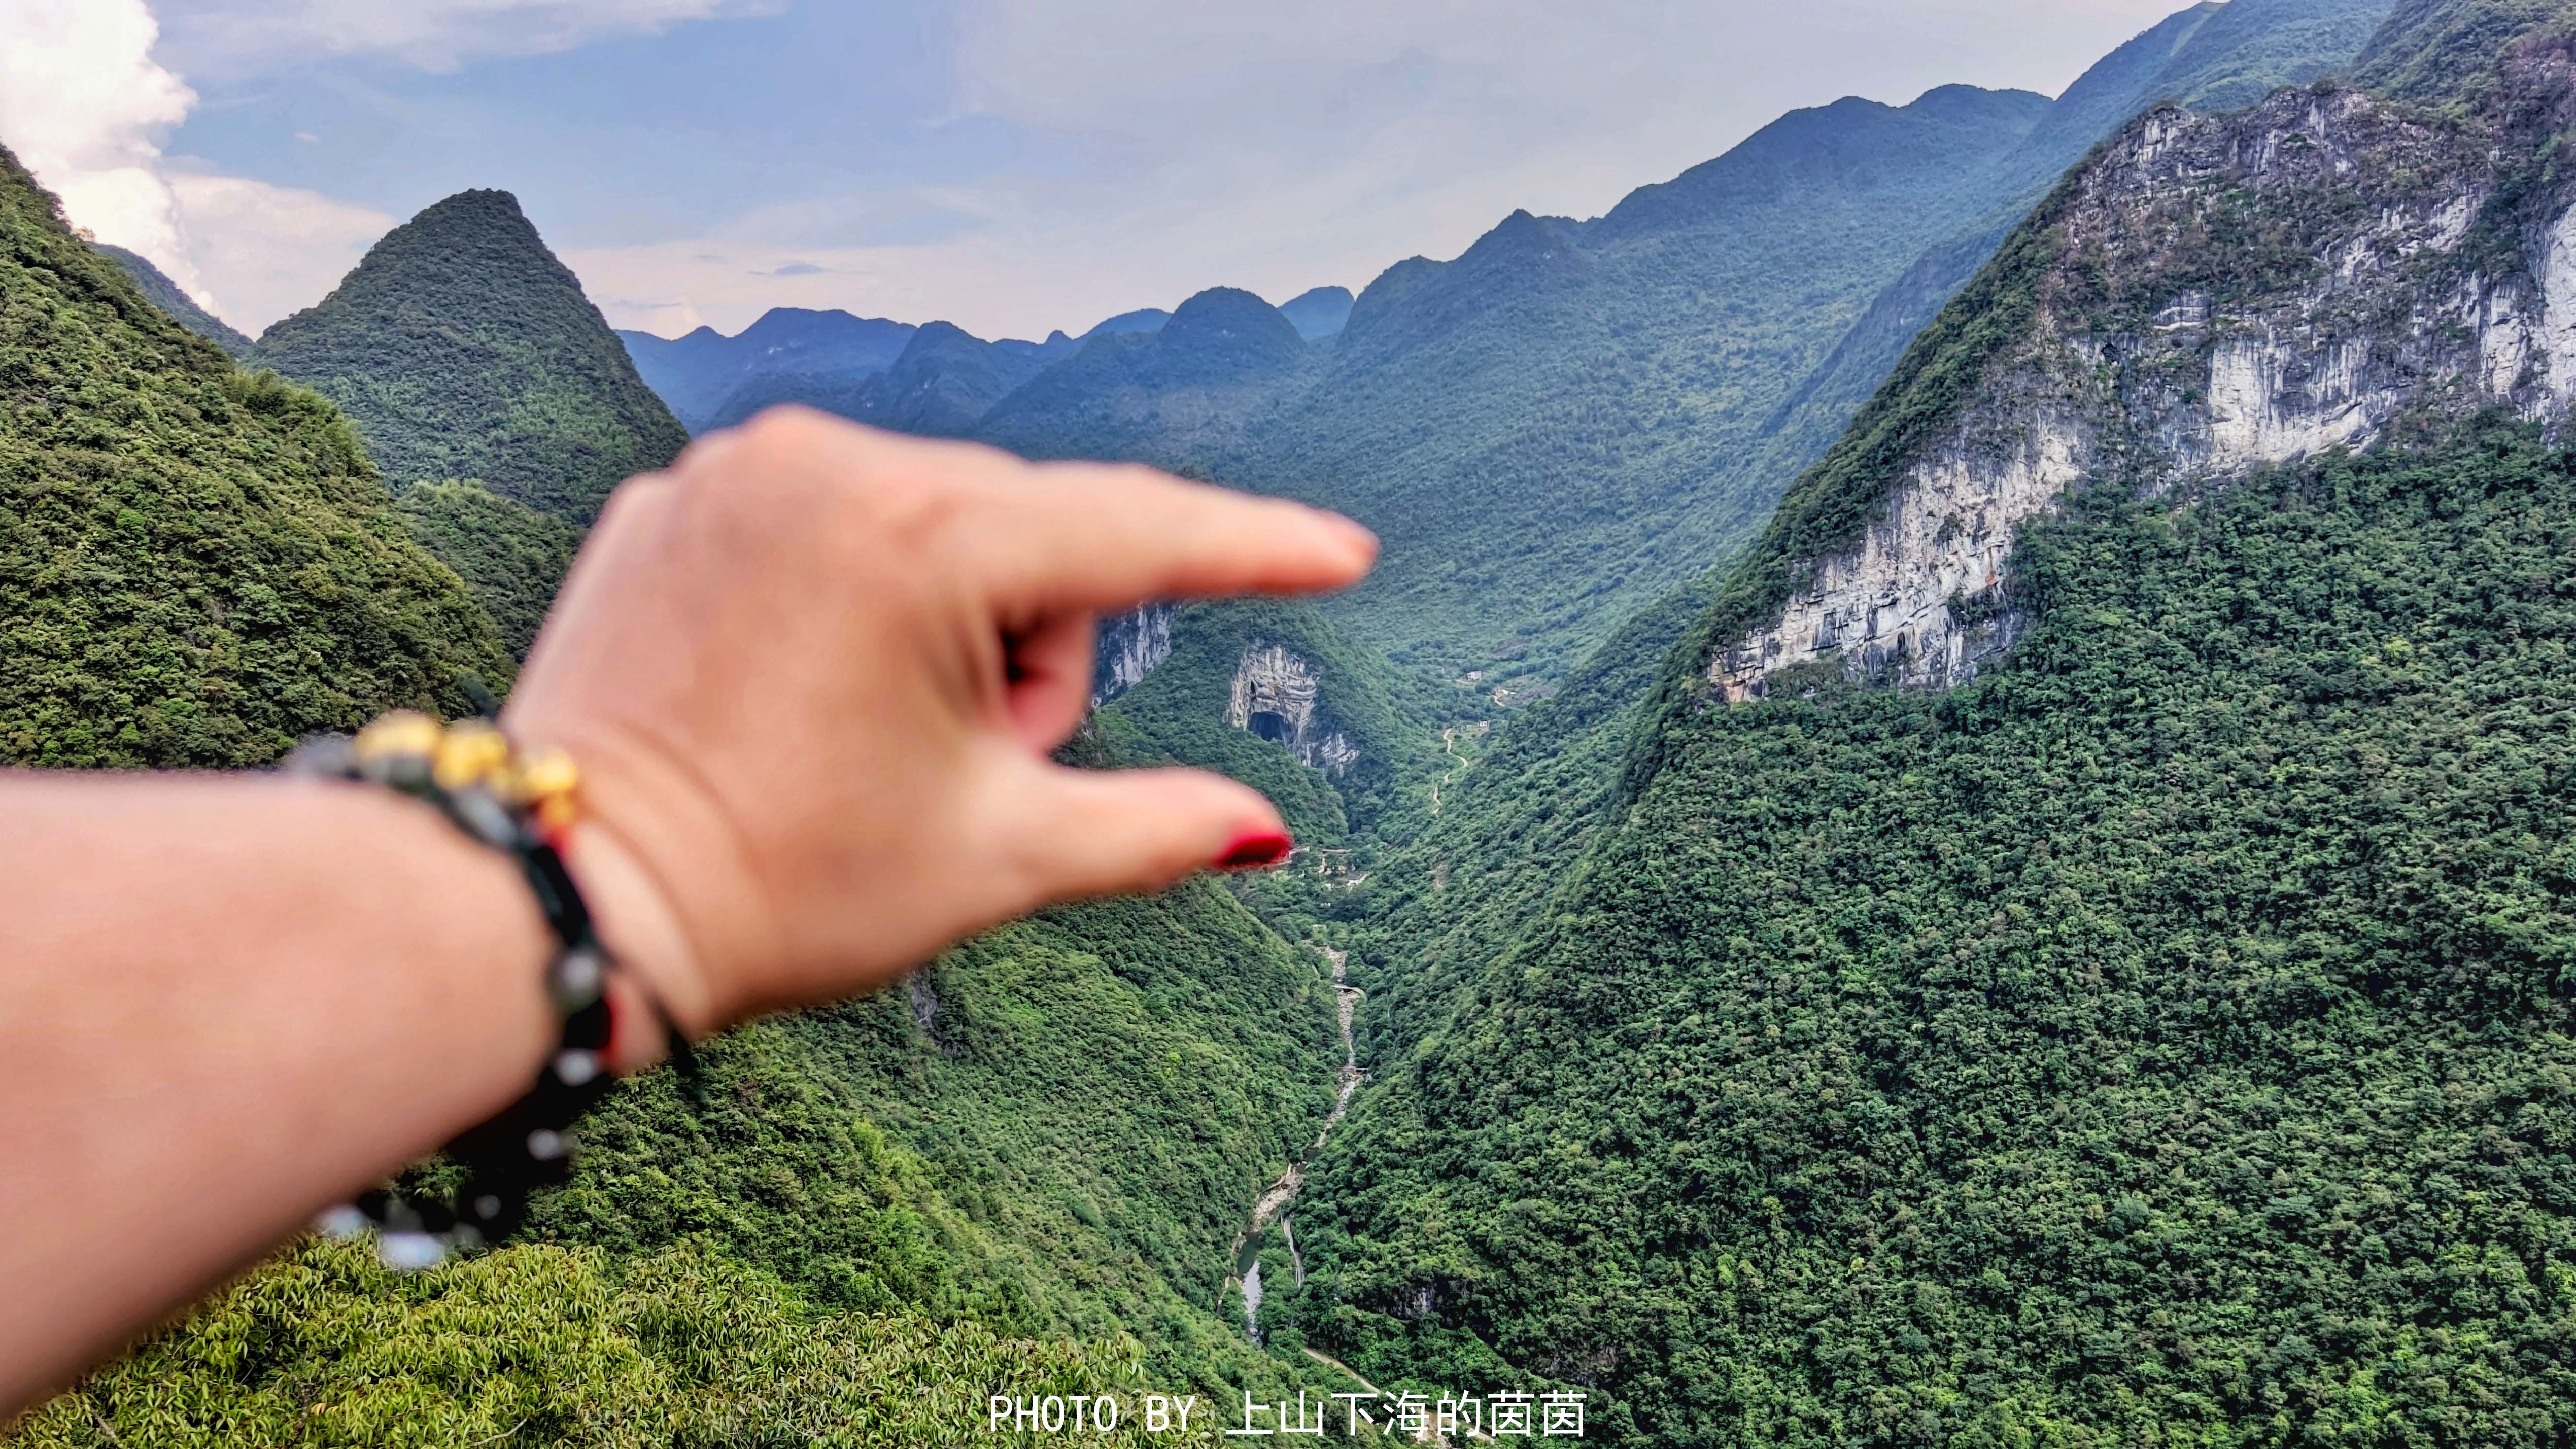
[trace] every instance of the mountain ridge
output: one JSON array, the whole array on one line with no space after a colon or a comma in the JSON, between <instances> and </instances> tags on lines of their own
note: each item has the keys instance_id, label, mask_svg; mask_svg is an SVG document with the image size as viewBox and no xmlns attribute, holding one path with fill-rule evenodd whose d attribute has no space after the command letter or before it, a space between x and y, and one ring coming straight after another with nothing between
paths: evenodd
<instances>
[{"instance_id":1,"label":"mountain ridge","mask_svg":"<svg viewBox=\"0 0 2576 1449\"><path fill-rule=\"evenodd\" d=\"M238 360L248 356L254 345L249 337L206 310L155 265L140 254L118 246L93 241L92 245L124 270L149 300L189 331L212 342Z\"/></svg>"}]
</instances>

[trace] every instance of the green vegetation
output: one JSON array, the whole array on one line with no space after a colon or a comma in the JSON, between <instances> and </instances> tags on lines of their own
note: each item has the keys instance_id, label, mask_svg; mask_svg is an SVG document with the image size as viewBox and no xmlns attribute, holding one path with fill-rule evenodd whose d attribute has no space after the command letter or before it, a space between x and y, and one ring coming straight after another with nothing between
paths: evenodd
<instances>
[{"instance_id":1,"label":"green vegetation","mask_svg":"<svg viewBox=\"0 0 2576 1449\"><path fill-rule=\"evenodd\" d=\"M96 249L123 269L147 299L189 331L216 344L236 359L247 356L254 346L249 338L199 306L191 297L149 260L125 248L94 242Z\"/></svg>"},{"instance_id":2,"label":"green vegetation","mask_svg":"<svg viewBox=\"0 0 2576 1449\"><path fill-rule=\"evenodd\" d=\"M1220 886L1203 880L1157 900L1104 902L1022 922L959 948L887 994L738 1032L710 1052L704 1104L691 1103L667 1074L622 1093L585 1128L590 1149L574 1184L539 1211L542 1231L632 1254L683 1239L775 1273L822 1307L876 1313L904 1305L1024 1332L1066 1332L1097 1340L1139 1341L1160 1382L1221 1386L1276 1377L1213 1319L1228 1246L1258 1193L1311 1137L1329 1102L1338 1049L1329 994L1314 958L1287 948Z\"/></svg>"},{"instance_id":3,"label":"green vegetation","mask_svg":"<svg viewBox=\"0 0 2576 1449\"><path fill-rule=\"evenodd\" d=\"M1115 1393L1129 1417L1113 1435L1072 1435L1073 1443L1219 1443L1203 1416L1190 1436L1146 1435L1138 1398L1151 1389L1133 1355L1003 1337L970 1323L937 1323L915 1314L818 1314L772 1277L684 1247L622 1261L586 1248L515 1246L413 1277L385 1272L366 1249L309 1243L223 1292L190 1319L116 1367L49 1403L0 1439L24 1449L134 1449L147 1445L327 1446L397 1444L435 1449L553 1443L873 1449L887 1444L1055 1444L1058 1435L984 1433L988 1397Z\"/></svg>"},{"instance_id":4,"label":"green vegetation","mask_svg":"<svg viewBox=\"0 0 2576 1449\"><path fill-rule=\"evenodd\" d=\"M1100 714L1098 726L1131 759L1165 759L1219 771L1268 793L1302 843L1339 847L1354 833L1403 834L1420 811L1439 750L1419 688L1341 632L1309 602L1260 600L1185 606L1173 620L1171 655ZM1247 650L1282 645L1319 676L1319 733L1340 733L1358 750L1358 760L1338 776L1302 764L1288 749L1230 724L1231 689Z\"/></svg>"},{"instance_id":5,"label":"green vegetation","mask_svg":"<svg viewBox=\"0 0 2576 1449\"><path fill-rule=\"evenodd\" d=\"M2065 247L2056 229L2077 187L2072 175L2024 221L1991 262L1914 339L1893 372L1828 451L1787 490L1758 539L1729 570L1713 606L1692 634L1692 652L1704 659L1718 640L1733 638L1776 614L1818 561L1855 544L1904 470L1912 465L1935 430L1953 422L1997 357L2024 340L2050 272L2063 261ZM1661 718L1674 718L1697 703L1697 679L1677 672L1663 680L1658 705ZM1665 742L1663 730L1642 733L1628 769L1631 784L1654 769Z\"/></svg>"},{"instance_id":6,"label":"green vegetation","mask_svg":"<svg viewBox=\"0 0 2576 1449\"><path fill-rule=\"evenodd\" d=\"M511 670L491 625L451 574L407 540L373 469L346 425L323 400L267 374L250 375L150 304L123 271L69 233L51 197L0 152L0 496L0 760L58 766L247 766L271 761L307 732L351 728L394 705L464 710L457 679L470 671L502 684Z\"/></svg>"},{"instance_id":7,"label":"green vegetation","mask_svg":"<svg viewBox=\"0 0 2576 1449\"><path fill-rule=\"evenodd\" d=\"M498 626L502 639L514 656L525 657L579 546L582 536L573 526L469 482L420 483L403 491L394 508L406 529L425 548L456 571Z\"/></svg>"},{"instance_id":8,"label":"green vegetation","mask_svg":"<svg viewBox=\"0 0 2576 1449\"><path fill-rule=\"evenodd\" d=\"M1232 288L1212 288L1190 297L1155 331L1098 336L1006 397L975 424L975 437L1029 456L1147 459L1185 468L1204 465L1240 445L1248 419L1313 375L1311 348L1288 317L1253 294Z\"/></svg>"},{"instance_id":9,"label":"green vegetation","mask_svg":"<svg viewBox=\"0 0 2576 1449\"><path fill-rule=\"evenodd\" d=\"M2342 69L2367 46L2391 11L2393 0L2234 0L2213 9L2178 50L2151 90L2126 109L2131 115L2153 101L2168 101L2206 112L2229 112L2253 105L2283 86L2305 85ZM2111 119L2114 126L2128 118L2124 115Z\"/></svg>"},{"instance_id":10,"label":"green vegetation","mask_svg":"<svg viewBox=\"0 0 2576 1449\"><path fill-rule=\"evenodd\" d=\"M321 304L278 322L258 340L256 360L322 392L346 413L387 475L398 483L478 478L494 492L586 526L618 481L666 465L687 441L681 426L638 376L621 343L506 192L470 190L442 201L387 235Z\"/></svg>"},{"instance_id":11,"label":"green vegetation","mask_svg":"<svg viewBox=\"0 0 2576 1449\"><path fill-rule=\"evenodd\" d=\"M1350 932L1350 981L1369 992L1359 1019L1364 1055L1376 1061L1393 1060L1439 1026L1447 1004L1516 938L1557 889L1605 825L1615 822L1623 754L1674 646L1708 610L1712 587L1705 580L1670 596L1623 627L1567 679L1562 691L1500 721L1491 745L1451 775L1440 812L1389 852L1367 887L1368 918Z\"/></svg>"},{"instance_id":12,"label":"green vegetation","mask_svg":"<svg viewBox=\"0 0 2576 1449\"><path fill-rule=\"evenodd\" d=\"M2500 58L2516 43L2535 37L2576 33L2576 4L2566 0L2401 0L2356 66L2354 80L2365 88L2399 99L2465 114L2497 93L2501 85Z\"/></svg>"},{"instance_id":13,"label":"green vegetation","mask_svg":"<svg viewBox=\"0 0 2576 1449\"><path fill-rule=\"evenodd\" d=\"M1651 1442L2557 1443L2574 1431L2576 1311L2576 853L2566 558L2576 543L2576 457L2499 425L2434 455L2331 459L2185 505L2090 495L2023 544L2039 620L2004 670L1944 696L1850 690L1671 718L1663 767L1524 938L1451 1001L1451 1016L1345 1123L1298 1216L1311 1276L1306 1329L1364 1371L1441 1381L1518 1368L1590 1383L1621 1432Z\"/></svg>"},{"instance_id":14,"label":"green vegetation","mask_svg":"<svg viewBox=\"0 0 2576 1449\"><path fill-rule=\"evenodd\" d=\"M1708 567L1759 527L1782 483L1829 438L1775 440L1767 426L1870 303L1920 251L1992 203L1991 171L2048 109L2042 97L1949 87L1900 109L1854 99L1784 118L1716 161L1636 194L1588 224L1516 213L1452 263L1402 262L1363 292L1315 385L1255 419L1239 453L1194 461L1219 477L1348 510L1382 534L1387 552L1372 579L1328 606L1338 623L1406 663L1509 680L1556 675L1625 618Z\"/></svg>"}]
</instances>

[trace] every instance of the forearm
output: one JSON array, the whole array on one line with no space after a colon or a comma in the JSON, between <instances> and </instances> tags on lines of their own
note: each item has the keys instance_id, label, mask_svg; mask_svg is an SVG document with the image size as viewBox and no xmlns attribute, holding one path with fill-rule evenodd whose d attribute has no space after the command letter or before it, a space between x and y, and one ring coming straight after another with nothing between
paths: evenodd
<instances>
[{"instance_id":1,"label":"forearm","mask_svg":"<svg viewBox=\"0 0 2576 1449\"><path fill-rule=\"evenodd\" d=\"M0 970L0 1170L0 1408L0 1415L95 1359L127 1334L263 1252L322 1207L384 1177L524 1092L555 1030L541 983L547 936L511 862L470 842L425 806L376 790L283 779L0 775L0 900L7 957Z\"/></svg>"}]
</instances>

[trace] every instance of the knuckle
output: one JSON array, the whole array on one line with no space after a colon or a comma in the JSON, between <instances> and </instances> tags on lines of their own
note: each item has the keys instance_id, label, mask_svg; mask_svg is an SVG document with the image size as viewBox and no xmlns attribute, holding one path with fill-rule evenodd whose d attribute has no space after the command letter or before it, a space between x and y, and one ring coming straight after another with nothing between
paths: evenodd
<instances>
[{"instance_id":1,"label":"knuckle","mask_svg":"<svg viewBox=\"0 0 2576 1449\"><path fill-rule=\"evenodd\" d=\"M873 479L849 491L857 520L902 554L945 554L966 531L966 519L973 511L973 499L963 490L941 476L909 473Z\"/></svg>"}]
</instances>

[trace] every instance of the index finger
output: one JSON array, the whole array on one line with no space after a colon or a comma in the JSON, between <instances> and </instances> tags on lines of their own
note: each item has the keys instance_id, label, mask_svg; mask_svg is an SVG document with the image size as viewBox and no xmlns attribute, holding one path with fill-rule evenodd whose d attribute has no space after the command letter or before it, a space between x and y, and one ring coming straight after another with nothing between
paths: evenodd
<instances>
[{"instance_id":1,"label":"index finger","mask_svg":"<svg viewBox=\"0 0 2576 1449\"><path fill-rule=\"evenodd\" d=\"M1008 512L1008 526L975 530L975 548L986 585L1000 602L1036 613L1115 611L1147 600L1315 592L1345 587L1363 577L1378 553L1375 534L1345 517L1298 503L1182 480L1138 464L1045 463L1024 466L1015 478L997 479L992 502Z\"/></svg>"}]
</instances>

